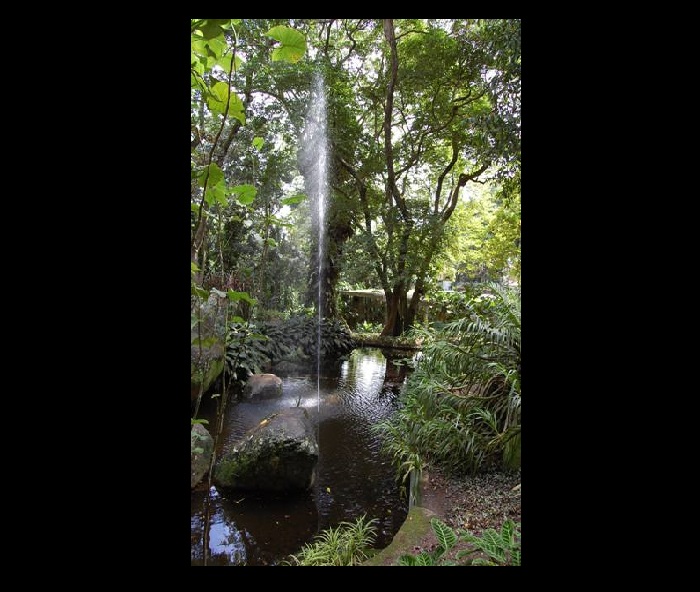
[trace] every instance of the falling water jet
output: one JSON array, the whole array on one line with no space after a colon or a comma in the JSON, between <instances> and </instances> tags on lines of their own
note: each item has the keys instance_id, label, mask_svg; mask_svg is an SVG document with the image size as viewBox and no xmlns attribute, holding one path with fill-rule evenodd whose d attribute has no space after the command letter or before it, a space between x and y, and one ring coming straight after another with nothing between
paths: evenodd
<instances>
[{"instance_id":1,"label":"falling water jet","mask_svg":"<svg viewBox=\"0 0 700 592\"><path fill-rule=\"evenodd\" d=\"M317 284L317 333L316 356L317 392L317 410L316 435L319 453L321 456L320 427L320 395L322 324L324 310L323 299L323 272L325 224L325 212L328 193L327 164L328 156L326 119L326 96L323 76L316 71L313 76L310 101L308 106L302 151L302 166L311 206L316 206L317 254L316 280ZM319 512L319 531L321 517Z\"/></svg>"},{"instance_id":2,"label":"falling water jet","mask_svg":"<svg viewBox=\"0 0 700 592\"><path fill-rule=\"evenodd\" d=\"M323 266L325 242L325 213L328 194L328 155L326 117L326 98L324 78L318 71L313 76L310 100L307 112L303 149L304 174L308 192L311 198L311 204L316 206L317 226L317 267L316 271L317 293L317 325L318 323L316 360L317 366L317 411L320 412L320 393L322 322L324 309L323 302Z\"/></svg>"}]
</instances>

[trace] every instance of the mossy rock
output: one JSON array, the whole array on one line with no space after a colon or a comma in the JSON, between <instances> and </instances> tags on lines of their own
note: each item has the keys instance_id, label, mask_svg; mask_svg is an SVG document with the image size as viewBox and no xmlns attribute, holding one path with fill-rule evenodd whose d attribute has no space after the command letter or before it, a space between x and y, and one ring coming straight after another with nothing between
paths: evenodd
<instances>
[{"instance_id":1,"label":"mossy rock","mask_svg":"<svg viewBox=\"0 0 700 592\"><path fill-rule=\"evenodd\" d=\"M432 510L418 506L414 506L409 511L406 519L390 544L360 565L363 566L396 566L401 555L415 555L418 548L425 549L435 542L435 538L430 521L436 515Z\"/></svg>"},{"instance_id":2,"label":"mossy rock","mask_svg":"<svg viewBox=\"0 0 700 592\"><path fill-rule=\"evenodd\" d=\"M202 372L202 370L198 369L194 363L190 363L190 395L192 401L196 400L200 390L205 393L211 388L215 381L221 374L224 370L224 362L223 358L212 358L209 362L206 372Z\"/></svg>"}]
</instances>

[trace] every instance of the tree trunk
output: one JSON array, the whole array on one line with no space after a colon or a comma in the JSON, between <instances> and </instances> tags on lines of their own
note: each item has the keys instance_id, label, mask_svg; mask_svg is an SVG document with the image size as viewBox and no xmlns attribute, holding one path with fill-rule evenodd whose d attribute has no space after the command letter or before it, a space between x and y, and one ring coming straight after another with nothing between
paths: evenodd
<instances>
[{"instance_id":1,"label":"tree trunk","mask_svg":"<svg viewBox=\"0 0 700 592\"><path fill-rule=\"evenodd\" d=\"M337 285L340 271L334 263L337 258L332 256L331 251L337 250L337 245L332 243L326 246L321 255L320 278L319 277L319 258L318 239L312 241L311 260L305 298L305 306L316 308L322 318L337 319L338 315L336 300Z\"/></svg>"},{"instance_id":2,"label":"tree trunk","mask_svg":"<svg viewBox=\"0 0 700 592\"><path fill-rule=\"evenodd\" d=\"M386 319L384 327L380 335L385 336L398 337L403 333L406 326L407 300L406 291L404 287L400 286L395 286L390 292L385 292L386 306Z\"/></svg>"},{"instance_id":3,"label":"tree trunk","mask_svg":"<svg viewBox=\"0 0 700 592\"><path fill-rule=\"evenodd\" d=\"M406 321L405 325L406 330L415 326L415 321L420 303L425 292L425 282L421 279L417 279L412 298L407 308Z\"/></svg>"}]
</instances>

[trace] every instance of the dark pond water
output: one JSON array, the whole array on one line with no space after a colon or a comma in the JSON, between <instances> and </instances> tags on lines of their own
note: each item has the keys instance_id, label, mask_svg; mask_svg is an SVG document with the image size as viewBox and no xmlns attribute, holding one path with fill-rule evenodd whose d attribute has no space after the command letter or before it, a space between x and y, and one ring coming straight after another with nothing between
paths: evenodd
<instances>
[{"instance_id":1,"label":"dark pond water","mask_svg":"<svg viewBox=\"0 0 700 592\"><path fill-rule=\"evenodd\" d=\"M405 367L393 365L379 349L356 349L347 360L321 369L320 377L315 374L283 376L283 396L276 400L230 402L218 454L225 454L247 430L278 409L300 405L307 409L317 433L319 452L316 482L311 490L296 494L274 494L252 495L248 492L222 490L214 486L207 492L206 482L193 490L191 497L191 565L277 565L291 553L297 553L321 531L345 521L353 522L362 515L378 519L376 548L387 546L407 516L408 505L395 480L395 470L390 460L380 453L380 438L372 433L371 426L391 415L396 409L399 389L405 378ZM213 423L213 409L204 409L199 415Z\"/></svg>"}]
</instances>

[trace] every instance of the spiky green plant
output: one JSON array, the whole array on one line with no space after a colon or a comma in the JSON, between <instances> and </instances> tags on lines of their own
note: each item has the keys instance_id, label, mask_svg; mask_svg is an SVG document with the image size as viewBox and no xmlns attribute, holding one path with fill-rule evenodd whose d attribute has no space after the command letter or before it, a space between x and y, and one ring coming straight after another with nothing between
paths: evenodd
<instances>
[{"instance_id":1,"label":"spiky green plant","mask_svg":"<svg viewBox=\"0 0 700 592\"><path fill-rule=\"evenodd\" d=\"M403 479L413 466L437 463L449 471L461 473L493 468L517 469L520 465L520 298L517 290L490 283L487 293L471 302L469 316L445 325L438 330L421 328L415 335L424 342L423 357L407 382L398 411L375 428L384 436L384 448L394 459L399 477Z\"/></svg>"},{"instance_id":2,"label":"spiky green plant","mask_svg":"<svg viewBox=\"0 0 700 592\"><path fill-rule=\"evenodd\" d=\"M317 535L314 542L303 546L300 552L292 555L286 560L282 562L283 565L304 566L351 566L358 565L368 558L368 552L376 538L376 519L367 520L365 514L353 522L342 521L336 528L330 527Z\"/></svg>"}]
</instances>

